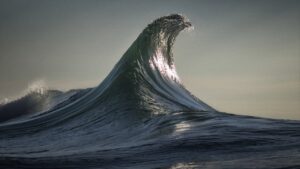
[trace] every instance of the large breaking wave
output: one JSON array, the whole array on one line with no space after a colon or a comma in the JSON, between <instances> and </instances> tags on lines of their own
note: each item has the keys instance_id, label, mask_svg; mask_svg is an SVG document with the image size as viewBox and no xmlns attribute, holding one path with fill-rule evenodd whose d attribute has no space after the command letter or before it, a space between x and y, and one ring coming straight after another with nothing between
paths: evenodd
<instances>
[{"instance_id":1,"label":"large breaking wave","mask_svg":"<svg viewBox=\"0 0 300 169\"><path fill-rule=\"evenodd\" d=\"M176 14L159 18L148 25L133 43L103 82L95 88L63 92L51 90L41 93L33 92L24 97L12 102L0 106L0 168L295 168L300 167L300 121L276 120L234 115L218 111L201 101L184 88L176 72L173 57L172 48L176 37L180 31L191 28L191 23L183 16Z\"/></svg>"}]
</instances>

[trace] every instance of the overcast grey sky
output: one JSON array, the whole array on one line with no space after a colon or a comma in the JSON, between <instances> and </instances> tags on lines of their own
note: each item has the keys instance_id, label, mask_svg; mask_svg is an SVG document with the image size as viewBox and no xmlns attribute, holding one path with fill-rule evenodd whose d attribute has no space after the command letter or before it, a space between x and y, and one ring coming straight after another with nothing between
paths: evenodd
<instances>
[{"instance_id":1,"label":"overcast grey sky","mask_svg":"<svg viewBox=\"0 0 300 169\"><path fill-rule=\"evenodd\" d=\"M234 113L276 118L293 119L300 119L300 1L294 0L240 0L232 1L228 0L186 1L148 1L138 0L134 1L56 0L26 0L22 1L14 0L0 0L0 99L17 97L31 84L43 79L48 87L60 89L82 88L95 86L101 82L146 25L158 17L172 13L180 13L186 15L191 21L195 27L194 31L180 34L174 48L174 53L177 70L185 86L195 95L218 110Z\"/></svg>"}]
</instances>

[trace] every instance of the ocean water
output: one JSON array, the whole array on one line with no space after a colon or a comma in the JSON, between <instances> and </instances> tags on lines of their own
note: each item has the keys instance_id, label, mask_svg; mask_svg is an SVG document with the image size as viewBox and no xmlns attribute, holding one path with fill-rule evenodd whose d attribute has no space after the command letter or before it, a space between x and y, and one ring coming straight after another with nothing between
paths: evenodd
<instances>
[{"instance_id":1,"label":"ocean water","mask_svg":"<svg viewBox=\"0 0 300 169\"><path fill-rule=\"evenodd\" d=\"M192 27L187 18L177 14L159 18L147 26L128 49L106 78L97 87L65 92L54 90L41 90L33 91L23 97L0 106L0 168L7 169L25 168L32 169L38 168L53 169L65 168L76 169L119 168L137 169L142 168L197 168L220 169L300 169L300 122L291 120L278 120L230 114L216 110L191 94L182 84L176 72L173 58L172 49L177 35L182 31Z\"/></svg>"}]
</instances>

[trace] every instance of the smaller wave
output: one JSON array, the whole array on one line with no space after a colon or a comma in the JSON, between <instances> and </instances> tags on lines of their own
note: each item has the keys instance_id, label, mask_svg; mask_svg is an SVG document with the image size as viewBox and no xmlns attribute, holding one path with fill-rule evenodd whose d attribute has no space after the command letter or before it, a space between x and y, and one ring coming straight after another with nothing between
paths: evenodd
<instances>
[{"instance_id":1,"label":"smaller wave","mask_svg":"<svg viewBox=\"0 0 300 169\"><path fill-rule=\"evenodd\" d=\"M26 115L36 112L39 112L48 109L51 104L53 100L52 98L61 94L62 94L62 92L57 90L46 90L42 89L40 90L31 92L22 97L12 101L10 101L0 106L0 122L8 121L9 120Z\"/></svg>"},{"instance_id":2,"label":"smaller wave","mask_svg":"<svg viewBox=\"0 0 300 169\"><path fill-rule=\"evenodd\" d=\"M18 96L10 97L6 97L1 99L0 102L0 106L2 106L20 99L24 97L33 93L39 94L43 95L45 93L49 90L50 90L47 86L45 80L39 79L40 80L36 80L29 84L27 88L21 92L20 93Z\"/></svg>"},{"instance_id":3,"label":"smaller wave","mask_svg":"<svg viewBox=\"0 0 300 169\"><path fill-rule=\"evenodd\" d=\"M0 122L6 122L17 119L34 115L40 114L51 109L61 106L61 104L66 104L68 99L72 98L72 101L76 100L75 94L81 89L71 90L66 92L58 90L50 89L46 84L44 80L37 80L30 84L26 90L24 90L23 95L14 99L5 98L0 104Z\"/></svg>"}]
</instances>

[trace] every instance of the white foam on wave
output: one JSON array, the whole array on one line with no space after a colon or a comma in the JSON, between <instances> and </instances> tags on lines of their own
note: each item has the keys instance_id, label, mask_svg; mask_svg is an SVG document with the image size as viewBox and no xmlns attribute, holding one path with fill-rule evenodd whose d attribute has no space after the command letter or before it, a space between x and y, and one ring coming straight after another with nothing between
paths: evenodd
<instances>
[{"instance_id":1,"label":"white foam on wave","mask_svg":"<svg viewBox=\"0 0 300 169\"><path fill-rule=\"evenodd\" d=\"M27 89L26 92L27 93L34 93L41 94L41 95L45 94L48 89L49 89L46 84L45 80L41 79L37 80L36 80L29 84Z\"/></svg>"},{"instance_id":2,"label":"white foam on wave","mask_svg":"<svg viewBox=\"0 0 300 169\"><path fill-rule=\"evenodd\" d=\"M39 80L35 80L27 85L29 86L17 95L15 96L10 96L8 97L6 96L0 99L0 106L3 105L4 105L19 99L25 96L33 93L36 94L42 95L46 94L49 89L45 80L43 79L37 79Z\"/></svg>"}]
</instances>

